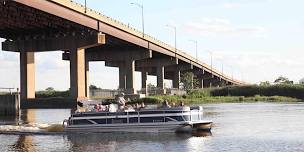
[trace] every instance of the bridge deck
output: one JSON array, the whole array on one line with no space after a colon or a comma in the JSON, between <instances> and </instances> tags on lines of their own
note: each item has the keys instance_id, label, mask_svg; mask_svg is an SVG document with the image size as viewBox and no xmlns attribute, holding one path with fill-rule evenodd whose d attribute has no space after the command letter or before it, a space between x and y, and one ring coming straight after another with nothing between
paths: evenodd
<instances>
[{"instance_id":1,"label":"bridge deck","mask_svg":"<svg viewBox=\"0 0 304 152\"><path fill-rule=\"evenodd\" d=\"M107 35L107 43L125 46L125 45L134 46L138 46L173 57L177 57L178 59L191 64L200 69L202 69L220 78L238 85L245 83L235 80L213 68L205 63L197 60L193 57L180 50L175 50L175 48L154 38L124 24L91 9L87 9L85 14L85 7L77 3L67 0L16 0L10 1L4 0L0 0L0 37L13 40L22 39L26 39L29 37L51 36L64 35L68 33L79 32L84 32L88 33L93 32L101 32Z\"/></svg>"}]
</instances>

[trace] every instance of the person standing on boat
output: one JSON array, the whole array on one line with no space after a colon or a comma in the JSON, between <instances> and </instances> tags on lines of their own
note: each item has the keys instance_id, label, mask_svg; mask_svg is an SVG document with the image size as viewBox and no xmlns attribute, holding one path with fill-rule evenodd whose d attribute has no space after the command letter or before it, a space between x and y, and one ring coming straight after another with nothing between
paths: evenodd
<instances>
[{"instance_id":1,"label":"person standing on boat","mask_svg":"<svg viewBox=\"0 0 304 152\"><path fill-rule=\"evenodd\" d=\"M124 97L124 93L121 93L118 98L117 104L118 103L119 110L124 110L125 105L126 101Z\"/></svg>"},{"instance_id":2,"label":"person standing on boat","mask_svg":"<svg viewBox=\"0 0 304 152\"><path fill-rule=\"evenodd\" d=\"M162 105L162 108L171 108L171 107L168 102L169 101L165 100L164 101Z\"/></svg>"}]
</instances>

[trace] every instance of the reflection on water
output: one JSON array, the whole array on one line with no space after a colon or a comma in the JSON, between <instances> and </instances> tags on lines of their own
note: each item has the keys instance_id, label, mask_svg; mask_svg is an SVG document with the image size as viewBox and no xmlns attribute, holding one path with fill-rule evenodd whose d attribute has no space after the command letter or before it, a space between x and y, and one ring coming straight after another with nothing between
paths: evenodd
<instances>
[{"instance_id":1,"label":"reflection on water","mask_svg":"<svg viewBox=\"0 0 304 152\"><path fill-rule=\"evenodd\" d=\"M254 103L246 104L238 103L236 104L212 104L204 105L206 119L211 119L215 122L212 130L212 134L209 132L193 132L193 134L155 133L82 133L54 135L14 135L0 134L0 151L96 151L164 151L304 151L304 104L285 104L263 103ZM40 109L36 110L22 110L20 118L0 118L0 129L5 124L18 124L28 126L47 124L59 124L70 115L71 109Z\"/></svg>"},{"instance_id":2,"label":"reflection on water","mask_svg":"<svg viewBox=\"0 0 304 152\"><path fill-rule=\"evenodd\" d=\"M29 152L38 151L34 148L36 147L33 145L33 137L31 136L20 135L17 140L16 143L11 146L10 147L11 151L18 151Z\"/></svg>"}]
</instances>

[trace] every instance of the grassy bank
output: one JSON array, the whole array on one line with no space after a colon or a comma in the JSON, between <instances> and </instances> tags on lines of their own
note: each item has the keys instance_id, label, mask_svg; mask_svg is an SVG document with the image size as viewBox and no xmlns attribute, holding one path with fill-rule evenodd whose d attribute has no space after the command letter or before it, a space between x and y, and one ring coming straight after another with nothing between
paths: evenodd
<instances>
[{"instance_id":1,"label":"grassy bank","mask_svg":"<svg viewBox=\"0 0 304 152\"><path fill-rule=\"evenodd\" d=\"M210 95L213 96L243 96L248 97L257 95L264 96L279 96L290 97L304 100L304 85L302 84L279 84L277 85L268 85L262 86L258 85L238 86L232 86L214 89L210 90ZM192 92L195 94L199 94L201 92L200 90Z\"/></svg>"},{"instance_id":2,"label":"grassy bank","mask_svg":"<svg viewBox=\"0 0 304 152\"><path fill-rule=\"evenodd\" d=\"M182 101L188 104L214 103L221 103L244 102L255 102L259 101L272 102L299 102L304 100L304 85L290 84L283 84L279 85L275 85L261 86L256 85L240 86L231 86L219 88L208 89L204 89L189 91L187 95L181 96L157 96L149 97L138 100L134 102L159 103L160 103L164 100L168 100L170 102L180 102Z\"/></svg>"},{"instance_id":3,"label":"grassy bank","mask_svg":"<svg viewBox=\"0 0 304 152\"><path fill-rule=\"evenodd\" d=\"M207 96L198 98L183 96L153 96L139 99L133 102L139 102L137 103L144 102L150 104L158 104L162 103L162 101L166 100L170 103L175 102L177 105L179 102L183 102L187 104L195 104L214 103L232 103L251 102L256 102L260 101L271 102L297 102L302 101L302 100L294 98L278 96L261 96L257 95L252 97L236 96Z\"/></svg>"}]
</instances>

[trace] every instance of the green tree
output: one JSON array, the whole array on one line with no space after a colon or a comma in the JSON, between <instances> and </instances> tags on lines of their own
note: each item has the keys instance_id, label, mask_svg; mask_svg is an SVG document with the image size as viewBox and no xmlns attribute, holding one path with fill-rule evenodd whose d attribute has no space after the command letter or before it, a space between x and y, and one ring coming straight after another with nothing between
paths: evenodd
<instances>
[{"instance_id":1,"label":"green tree","mask_svg":"<svg viewBox=\"0 0 304 152\"><path fill-rule=\"evenodd\" d=\"M89 87L90 90L100 90L102 88L95 86L97 85L92 85L92 83Z\"/></svg>"},{"instance_id":2,"label":"green tree","mask_svg":"<svg viewBox=\"0 0 304 152\"><path fill-rule=\"evenodd\" d=\"M156 86L150 83L148 85L147 83L147 88L148 90L152 90L156 88Z\"/></svg>"},{"instance_id":3,"label":"green tree","mask_svg":"<svg viewBox=\"0 0 304 152\"><path fill-rule=\"evenodd\" d=\"M275 80L274 83L277 84L293 84L293 81L291 81L286 77L281 76Z\"/></svg>"},{"instance_id":4,"label":"green tree","mask_svg":"<svg viewBox=\"0 0 304 152\"><path fill-rule=\"evenodd\" d=\"M48 92L54 92L56 90L52 87L47 87L45 90Z\"/></svg>"},{"instance_id":5,"label":"green tree","mask_svg":"<svg viewBox=\"0 0 304 152\"><path fill-rule=\"evenodd\" d=\"M190 91L190 90L198 87L198 83L199 84L197 79L192 72L187 72L182 74L181 75L181 85L184 90Z\"/></svg>"},{"instance_id":6,"label":"green tree","mask_svg":"<svg viewBox=\"0 0 304 152\"><path fill-rule=\"evenodd\" d=\"M260 86L270 86L271 85L269 81L264 81L266 82L260 82Z\"/></svg>"}]
</instances>

